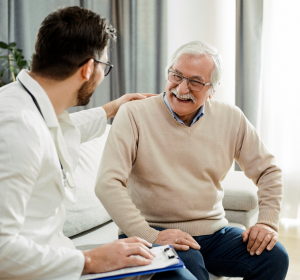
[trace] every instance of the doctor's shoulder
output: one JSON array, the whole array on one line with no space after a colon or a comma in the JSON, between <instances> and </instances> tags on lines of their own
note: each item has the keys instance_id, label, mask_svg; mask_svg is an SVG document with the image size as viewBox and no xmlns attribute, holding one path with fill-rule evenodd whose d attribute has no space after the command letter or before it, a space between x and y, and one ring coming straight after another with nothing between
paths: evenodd
<instances>
[{"instance_id":1,"label":"doctor's shoulder","mask_svg":"<svg viewBox=\"0 0 300 280\"><path fill-rule=\"evenodd\" d=\"M14 82L0 88L0 110L4 109L5 108L18 109L25 108L27 104L28 106L30 103L30 99L28 99L28 94L21 89L19 84L18 82Z\"/></svg>"},{"instance_id":2,"label":"doctor's shoulder","mask_svg":"<svg viewBox=\"0 0 300 280\"><path fill-rule=\"evenodd\" d=\"M41 120L39 113L36 108L29 95L24 92L25 91L20 90L16 82L15 82L0 88L0 133L2 133L4 128L7 132L8 126L13 126L17 130L13 134L18 133L16 134L21 138L23 133L31 133L37 129L37 123L45 124ZM10 128L9 130L11 133L12 131Z\"/></svg>"},{"instance_id":3,"label":"doctor's shoulder","mask_svg":"<svg viewBox=\"0 0 300 280\"><path fill-rule=\"evenodd\" d=\"M12 121L13 119L18 122L25 122L23 123L29 125L31 124L36 125L37 121L43 123L41 121L41 117L37 109L30 96L22 89L20 87L19 83L15 82L0 88L0 114L1 118L8 118Z\"/></svg>"}]
</instances>

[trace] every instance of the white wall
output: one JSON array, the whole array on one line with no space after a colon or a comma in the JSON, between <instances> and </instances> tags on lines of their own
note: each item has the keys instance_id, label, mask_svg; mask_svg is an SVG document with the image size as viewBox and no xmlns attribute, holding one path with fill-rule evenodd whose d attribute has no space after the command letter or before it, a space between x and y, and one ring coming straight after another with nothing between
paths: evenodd
<instances>
[{"instance_id":1,"label":"white wall","mask_svg":"<svg viewBox=\"0 0 300 280\"><path fill-rule=\"evenodd\" d=\"M221 54L223 59L223 83L215 93L214 98L235 104L235 59L236 1L232 0L168 0L168 57L180 46L190 41L197 40L205 41L211 44L217 48Z\"/></svg>"}]
</instances>

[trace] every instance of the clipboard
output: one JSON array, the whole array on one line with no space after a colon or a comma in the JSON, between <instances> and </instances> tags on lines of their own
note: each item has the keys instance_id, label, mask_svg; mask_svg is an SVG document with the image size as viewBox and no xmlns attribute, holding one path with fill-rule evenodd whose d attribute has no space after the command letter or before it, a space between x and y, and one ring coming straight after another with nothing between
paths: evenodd
<instances>
[{"instance_id":1,"label":"clipboard","mask_svg":"<svg viewBox=\"0 0 300 280\"><path fill-rule=\"evenodd\" d=\"M151 249L156 255L154 259L152 264L143 266L129 267L109 272L94 274L82 275L79 280L88 280L92 279L105 280L117 279L127 277L142 275L146 274L150 274L168 271L175 270L181 268L185 268L185 265L177 254L173 247L168 245L158 246Z\"/></svg>"}]
</instances>

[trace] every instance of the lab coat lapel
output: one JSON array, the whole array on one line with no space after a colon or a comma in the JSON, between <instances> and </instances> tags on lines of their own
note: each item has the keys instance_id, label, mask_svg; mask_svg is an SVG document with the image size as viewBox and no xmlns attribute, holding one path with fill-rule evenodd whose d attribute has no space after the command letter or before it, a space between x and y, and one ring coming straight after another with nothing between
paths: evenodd
<instances>
[{"instance_id":1,"label":"lab coat lapel","mask_svg":"<svg viewBox=\"0 0 300 280\"><path fill-rule=\"evenodd\" d=\"M65 171L66 171L73 176L72 171L72 162L70 158L68 150L56 115L52 104L48 96L41 86L33 79L31 78L26 70L23 70L19 73L18 78L26 87L36 99L41 109L43 116L48 127L52 135L57 152L59 158ZM63 195L65 199L71 202L76 202L76 187L70 188L69 186L65 186L62 179L58 184Z\"/></svg>"},{"instance_id":2,"label":"lab coat lapel","mask_svg":"<svg viewBox=\"0 0 300 280\"><path fill-rule=\"evenodd\" d=\"M67 172L73 176L71 161L67 147L59 125L55 127L48 128L53 131L54 139L55 144L59 159L60 159L62 165L65 172ZM71 187L62 183L63 184L59 184L61 191L64 195L65 199L71 202L76 202L76 187L71 188Z\"/></svg>"},{"instance_id":3,"label":"lab coat lapel","mask_svg":"<svg viewBox=\"0 0 300 280\"><path fill-rule=\"evenodd\" d=\"M65 111L59 116L58 117L59 125L61 129L62 135L64 139L67 144L68 153L70 160L71 167L73 172L75 172L79 159L79 155L78 151L80 150L81 134L78 128L73 124L69 115L67 111Z\"/></svg>"}]
</instances>

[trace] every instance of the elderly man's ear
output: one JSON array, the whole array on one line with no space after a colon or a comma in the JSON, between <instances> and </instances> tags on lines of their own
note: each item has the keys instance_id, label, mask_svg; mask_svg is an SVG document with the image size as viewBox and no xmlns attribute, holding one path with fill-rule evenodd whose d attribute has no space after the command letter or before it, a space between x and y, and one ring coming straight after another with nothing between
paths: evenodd
<instances>
[{"instance_id":1,"label":"elderly man's ear","mask_svg":"<svg viewBox=\"0 0 300 280\"><path fill-rule=\"evenodd\" d=\"M209 95L210 100L213 96L215 92L215 91Z\"/></svg>"}]
</instances>

